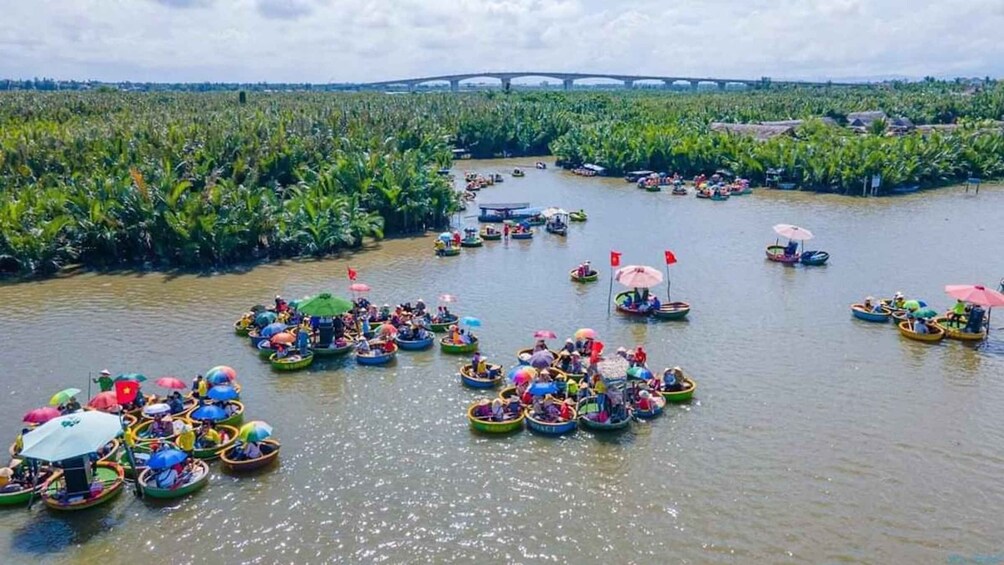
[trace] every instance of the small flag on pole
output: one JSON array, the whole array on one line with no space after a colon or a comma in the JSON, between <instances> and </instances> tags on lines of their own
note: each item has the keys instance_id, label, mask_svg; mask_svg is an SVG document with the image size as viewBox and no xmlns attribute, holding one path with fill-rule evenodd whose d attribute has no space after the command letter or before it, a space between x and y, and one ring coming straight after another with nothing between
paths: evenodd
<instances>
[{"instance_id":1,"label":"small flag on pole","mask_svg":"<svg viewBox=\"0 0 1004 565\"><path fill-rule=\"evenodd\" d=\"M671 265L677 262L677 258L673 252L669 250L665 250L665 261L667 265Z\"/></svg>"},{"instance_id":2,"label":"small flag on pole","mask_svg":"<svg viewBox=\"0 0 1004 565\"><path fill-rule=\"evenodd\" d=\"M347 274L348 278L350 281L354 281L357 279L357 275L358 275L357 271L350 267L348 267L347 270Z\"/></svg>"},{"instance_id":3,"label":"small flag on pole","mask_svg":"<svg viewBox=\"0 0 1004 565\"><path fill-rule=\"evenodd\" d=\"M620 259L623 253L615 251L610 251L610 261L611 267L620 267Z\"/></svg>"},{"instance_id":4,"label":"small flag on pole","mask_svg":"<svg viewBox=\"0 0 1004 565\"><path fill-rule=\"evenodd\" d=\"M135 400L138 390L138 382L129 380L125 380L121 381L114 382L117 403L121 404L130 404Z\"/></svg>"}]
</instances>

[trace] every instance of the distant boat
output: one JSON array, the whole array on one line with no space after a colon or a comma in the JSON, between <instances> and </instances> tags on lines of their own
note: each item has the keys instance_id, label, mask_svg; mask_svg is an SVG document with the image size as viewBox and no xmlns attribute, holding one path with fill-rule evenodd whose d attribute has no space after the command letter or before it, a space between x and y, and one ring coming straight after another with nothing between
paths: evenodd
<instances>
[{"instance_id":1,"label":"distant boat","mask_svg":"<svg viewBox=\"0 0 1004 565\"><path fill-rule=\"evenodd\" d=\"M906 194L915 192L919 190L920 186L918 185L912 185L910 186L903 186L895 187L891 189L891 193L898 194Z\"/></svg>"}]
</instances>

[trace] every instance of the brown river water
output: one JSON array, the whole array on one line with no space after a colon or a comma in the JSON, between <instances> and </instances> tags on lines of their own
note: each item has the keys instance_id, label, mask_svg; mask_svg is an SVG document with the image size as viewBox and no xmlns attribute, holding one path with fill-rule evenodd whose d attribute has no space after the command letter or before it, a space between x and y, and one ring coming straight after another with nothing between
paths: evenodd
<instances>
[{"instance_id":1,"label":"brown river water","mask_svg":"<svg viewBox=\"0 0 1004 565\"><path fill-rule=\"evenodd\" d=\"M189 378L219 363L234 366L243 385L248 419L268 420L283 445L280 465L253 477L233 478L214 465L210 485L193 497L154 505L127 493L109 505L73 515L57 515L41 506L0 512L0 548L5 563L149 562L270 563L372 562L595 563L935 563L1004 557L1004 328L976 347L949 340L933 346L905 340L891 327L852 320L848 306L866 295L887 296L898 290L945 309L944 284L997 281L1004 273L1004 190L985 187L977 197L952 188L895 198L867 199L766 191L720 203L641 191L618 179L582 179L556 169L533 170L480 193L480 202L526 201L589 211L589 222L572 225L567 239L540 232L531 242L492 242L454 258L434 258L430 237L387 241L348 259L289 262L212 275L96 274L0 286L6 329L0 335L5 388L0 399L0 426L13 439L22 414L65 386L83 387L100 369ZM646 345L653 369L680 364L700 382L695 400L612 439L581 430L560 440L523 432L498 439L469 431L464 410L480 393L462 388L455 373L461 360L433 351L401 353L391 368L359 367L350 359L317 363L306 372L276 375L229 326L242 311L277 294L296 298L324 290L346 294L348 264L357 269L377 304L456 294L456 311L482 319L483 352L508 366L536 329L550 329L565 337L581 327L595 328L608 347ZM662 266L662 250L674 250L673 297L694 305L687 322L644 323L608 314L609 250L623 251L625 262ZM808 227L818 236L809 245L832 253L829 266L794 269L765 261L762 248L775 240L770 226L784 222ZM600 283L576 287L566 272L585 258L601 268ZM507 171L518 161L461 162L458 170Z\"/></svg>"}]
</instances>

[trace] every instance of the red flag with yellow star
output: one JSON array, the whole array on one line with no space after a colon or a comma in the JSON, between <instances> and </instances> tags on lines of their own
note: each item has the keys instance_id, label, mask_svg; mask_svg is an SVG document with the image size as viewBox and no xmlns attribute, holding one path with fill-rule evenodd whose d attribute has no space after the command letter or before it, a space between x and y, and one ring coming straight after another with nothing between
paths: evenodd
<instances>
[{"instance_id":1,"label":"red flag with yellow star","mask_svg":"<svg viewBox=\"0 0 1004 565\"><path fill-rule=\"evenodd\" d=\"M139 384L137 381L125 380L114 382L117 401L121 405L133 403L137 395Z\"/></svg>"}]
</instances>

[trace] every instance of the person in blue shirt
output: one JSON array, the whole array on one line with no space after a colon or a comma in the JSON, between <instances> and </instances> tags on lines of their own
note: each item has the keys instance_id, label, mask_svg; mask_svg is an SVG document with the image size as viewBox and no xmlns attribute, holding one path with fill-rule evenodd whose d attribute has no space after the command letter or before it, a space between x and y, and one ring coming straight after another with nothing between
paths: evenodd
<instances>
[{"instance_id":1,"label":"person in blue shirt","mask_svg":"<svg viewBox=\"0 0 1004 565\"><path fill-rule=\"evenodd\" d=\"M791 239L787 245L784 250L784 254L788 256L792 256L796 254L798 246L797 242Z\"/></svg>"},{"instance_id":2,"label":"person in blue shirt","mask_svg":"<svg viewBox=\"0 0 1004 565\"><path fill-rule=\"evenodd\" d=\"M651 310L656 311L660 310L661 308L661 303L657 296L653 295L650 302L651 306Z\"/></svg>"},{"instance_id":3,"label":"person in blue shirt","mask_svg":"<svg viewBox=\"0 0 1004 565\"><path fill-rule=\"evenodd\" d=\"M300 355L307 355L309 347L309 332L305 331L301 329L297 334L297 346L300 351Z\"/></svg>"},{"instance_id":4,"label":"person in blue shirt","mask_svg":"<svg viewBox=\"0 0 1004 565\"><path fill-rule=\"evenodd\" d=\"M930 333L930 331L925 320L922 318L918 318L914 321L913 328L915 333L922 334L926 334Z\"/></svg>"}]
</instances>

